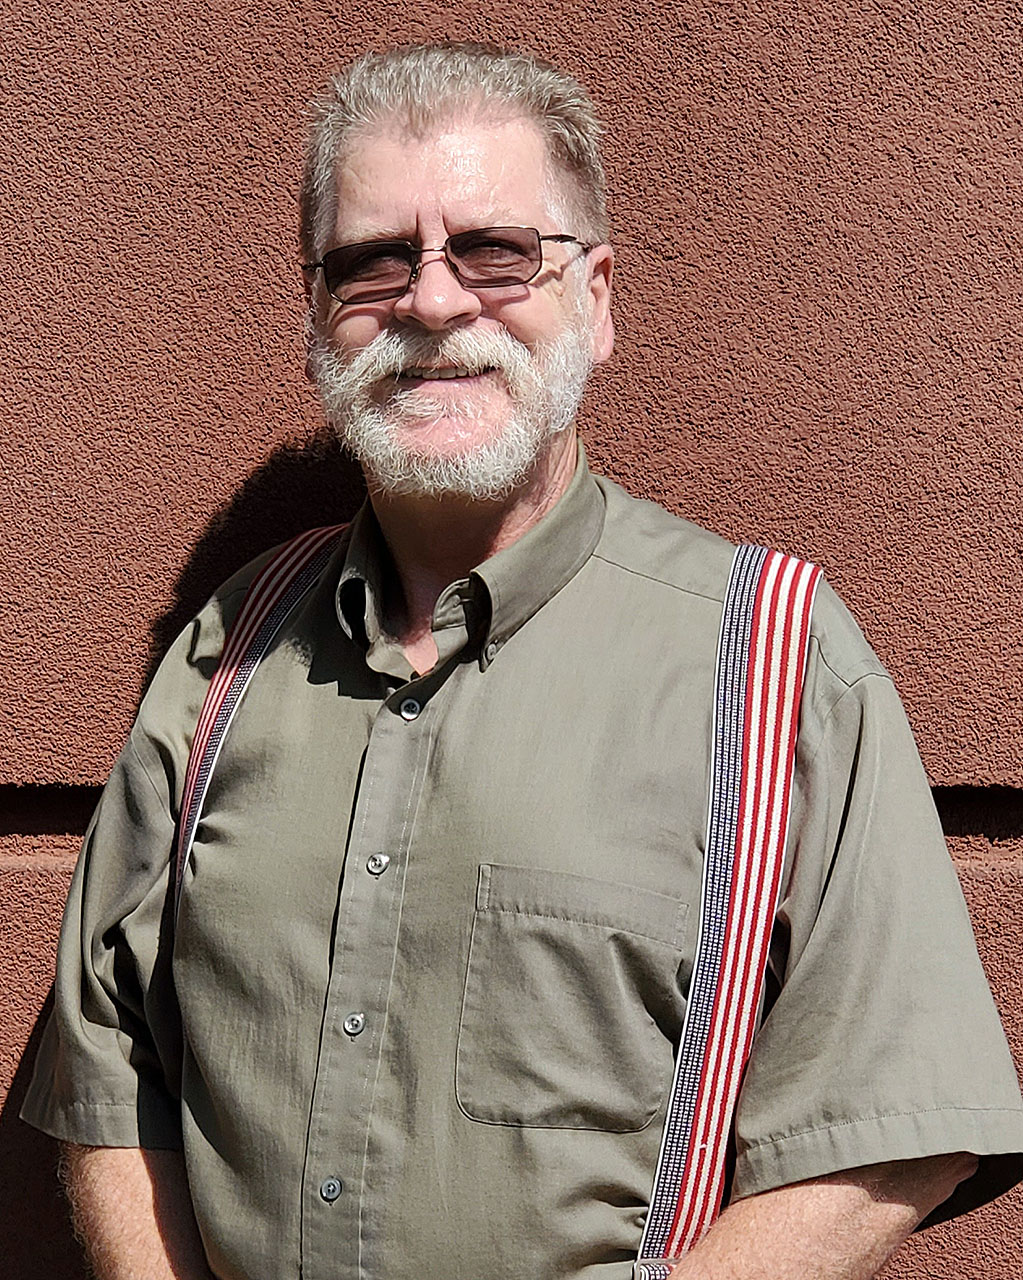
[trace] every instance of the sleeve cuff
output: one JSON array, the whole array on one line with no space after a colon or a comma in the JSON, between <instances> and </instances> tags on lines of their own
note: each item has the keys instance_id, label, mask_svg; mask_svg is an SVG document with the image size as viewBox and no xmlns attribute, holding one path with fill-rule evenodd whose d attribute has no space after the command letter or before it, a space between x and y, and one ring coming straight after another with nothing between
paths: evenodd
<instances>
[{"instance_id":1,"label":"sleeve cuff","mask_svg":"<svg viewBox=\"0 0 1023 1280\"><path fill-rule=\"evenodd\" d=\"M927 1111L889 1115L840 1123L753 1144L738 1154L732 1192L734 1200L804 1180L872 1164L966 1151L982 1157L977 1173L962 1183L951 1197L925 1220L924 1226L955 1217L995 1198L1023 1179L1023 1114L1020 1110L943 1108Z\"/></svg>"},{"instance_id":2,"label":"sleeve cuff","mask_svg":"<svg viewBox=\"0 0 1023 1280\"><path fill-rule=\"evenodd\" d=\"M87 1146L165 1149L182 1149L182 1139L180 1123L175 1106L160 1103L144 1106L139 1102L86 1103L80 1102L60 1103L50 1094L30 1089L21 1109L20 1116L25 1122L59 1140Z\"/></svg>"}]
</instances>

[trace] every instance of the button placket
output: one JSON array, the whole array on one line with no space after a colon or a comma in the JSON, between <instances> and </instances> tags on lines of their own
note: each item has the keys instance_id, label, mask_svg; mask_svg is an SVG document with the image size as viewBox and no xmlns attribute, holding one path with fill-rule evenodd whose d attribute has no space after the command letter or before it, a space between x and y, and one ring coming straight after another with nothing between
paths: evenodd
<instances>
[{"instance_id":1,"label":"button placket","mask_svg":"<svg viewBox=\"0 0 1023 1280\"><path fill-rule=\"evenodd\" d=\"M337 1164L338 1151L366 1151L365 1135L373 1120L372 1089L382 1048L383 1017L373 1016L388 1006L412 814L422 787L432 738L426 724L408 723L390 698L379 707L373 722L358 793L347 854L353 874L343 876L338 918L338 942L329 979L324 1023L336 1033L325 1037L318 1061L308 1141L306 1187L320 1208L303 1217L302 1266L307 1280L358 1280L357 1246L366 1162L356 1156L350 1168L337 1170L344 1178L344 1192L332 1203L321 1193L325 1173Z\"/></svg>"}]
</instances>

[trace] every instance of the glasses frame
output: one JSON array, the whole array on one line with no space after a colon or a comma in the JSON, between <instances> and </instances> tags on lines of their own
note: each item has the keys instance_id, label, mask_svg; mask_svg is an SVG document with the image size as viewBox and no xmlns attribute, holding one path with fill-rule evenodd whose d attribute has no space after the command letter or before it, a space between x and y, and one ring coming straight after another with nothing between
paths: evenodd
<instances>
[{"instance_id":1,"label":"glasses frame","mask_svg":"<svg viewBox=\"0 0 1023 1280\"><path fill-rule=\"evenodd\" d=\"M574 236L562 233L542 235L537 228L522 226L502 226L473 228L449 236L442 245L435 248L415 246L411 241L398 238L362 241L338 246L324 254L323 258L315 263L301 264L302 272L323 271L325 284L327 280L327 266L333 254L368 248L399 248L410 255L409 278L403 288L377 295L369 299L346 299L339 296L327 285L327 292L340 305L369 305L382 301L390 301L404 296L416 283L420 273L424 254L442 251L447 266L462 287L471 290L514 287L530 283L540 272L544 266L543 243L578 244L585 254L597 246L585 242ZM510 231L529 232L536 238L538 254L537 266L528 277L511 281L497 281L489 283L468 282L463 279L450 251L451 242L467 236Z\"/></svg>"}]
</instances>

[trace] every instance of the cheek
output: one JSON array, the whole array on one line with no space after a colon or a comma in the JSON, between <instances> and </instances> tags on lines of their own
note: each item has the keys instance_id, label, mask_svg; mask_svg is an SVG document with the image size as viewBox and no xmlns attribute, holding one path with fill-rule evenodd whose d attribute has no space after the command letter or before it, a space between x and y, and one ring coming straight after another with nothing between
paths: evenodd
<instances>
[{"instance_id":1,"label":"cheek","mask_svg":"<svg viewBox=\"0 0 1023 1280\"><path fill-rule=\"evenodd\" d=\"M510 335L521 343L531 348L538 342L554 336L559 326L555 321L555 317L546 310L533 306L505 310L500 319L503 326Z\"/></svg>"},{"instance_id":2,"label":"cheek","mask_svg":"<svg viewBox=\"0 0 1023 1280\"><path fill-rule=\"evenodd\" d=\"M386 328L383 318L364 309L356 312L340 310L328 319L326 329L331 345L338 351L355 351L364 348Z\"/></svg>"},{"instance_id":3,"label":"cheek","mask_svg":"<svg viewBox=\"0 0 1023 1280\"><path fill-rule=\"evenodd\" d=\"M560 335L571 319L571 308L567 299L549 289L537 290L529 297L506 303L496 310L494 317L512 337L531 348L538 342L548 341Z\"/></svg>"}]
</instances>

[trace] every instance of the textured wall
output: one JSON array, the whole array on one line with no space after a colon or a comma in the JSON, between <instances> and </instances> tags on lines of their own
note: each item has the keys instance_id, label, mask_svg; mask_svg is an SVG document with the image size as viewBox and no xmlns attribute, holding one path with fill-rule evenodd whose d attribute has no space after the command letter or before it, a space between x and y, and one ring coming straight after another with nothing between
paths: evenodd
<instances>
[{"instance_id":1,"label":"textured wall","mask_svg":"<svg viewBox=\"0 0 1023 1280\"><path fill-rule=\"evenodd\" d=\"M54 1189L51 1146L14 1119L51 970L58 911L75 840L128 724L147 672L172 631L231 568L292 530L351 511L359 491L351 470L321 459L316 408L301 373L301 285L295 266L293 213L302 106L327 71L352 52L400 40L449 36L504 39L553 57L588 83L606 118L618 260L619 354L598 376L584 426L594 462L628 486L729 535L768 541L822 562L902 687L977 922L984 958L1017 1048L1023 1048L1023 1007L1016 927L1023 887L1023 642L1017 421L1022 403L1020 63L1022 6L796 4L562 4L555 12L511 0L498 21L462 0L360 6L54 3L42 11L1 0L5 217L0 222L0 376L5 408L1 579L4 712L0 722L0 970L7 1013L0 1036L0 1087L12 1086L0 1120L0 1210L10 1279L80 1276ZM1019 1273L1018 1195L913 1242L890 1274L1009 1280Z\"/></svg>"}]
</instances>

